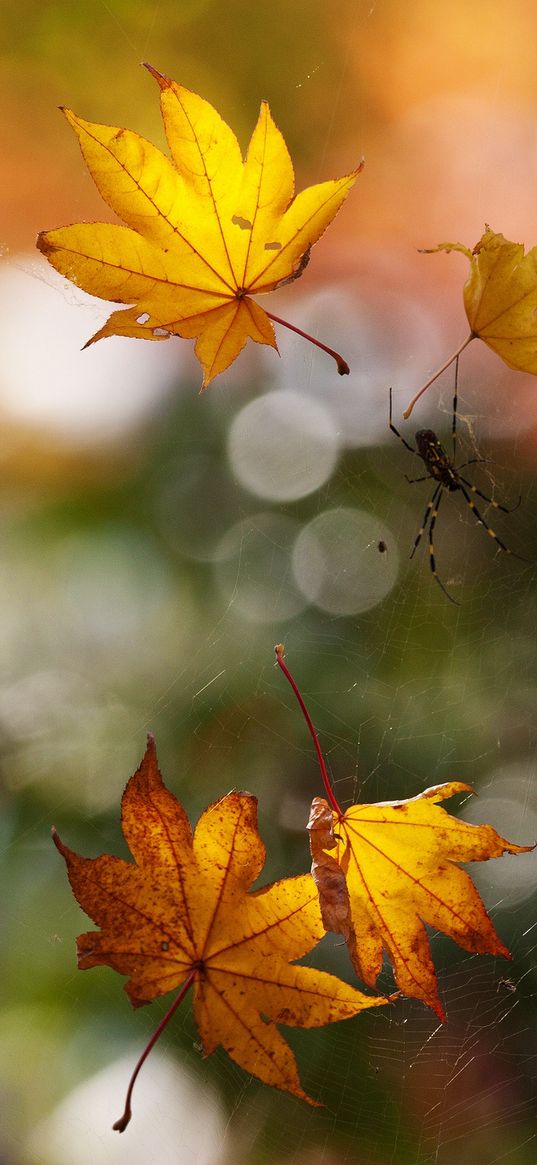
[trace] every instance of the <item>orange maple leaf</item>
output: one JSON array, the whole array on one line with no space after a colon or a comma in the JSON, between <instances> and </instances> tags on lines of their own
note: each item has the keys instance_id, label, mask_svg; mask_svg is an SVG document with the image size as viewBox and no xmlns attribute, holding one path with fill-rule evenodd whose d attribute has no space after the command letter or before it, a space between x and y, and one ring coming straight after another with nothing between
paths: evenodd
<instances>
[{"instance_id":1,"label":"orange maple leaf","mask_svg":"<svg viewBox=\"0 0 537 1165\"><path fill-rule=\"evenodd\" d=\"M387 950L399 988L407 995L422 1000L444 1019L425 923L446 934L468 951L511 957L498 935L470 876L456 863L487 860L508 853L518 854L534 848L506 842L489 824L472 825L452 817L436 803L459 793L473 791L469 785L456 781L429 788L414 798L398 801L354 805L345 811L335 812L324 798L315 797L308 826L313 861L312 870L319 892L322 915L326 929L344 935L356 973L369 987L374 987L382 964L383 950Z\"/></svg>"},{"instance_id":2,"label":"orange maple leaf","mask_svg":"<svg viewBox=\"0 0 537 1165\"><path fill-rule=\"evenodd\" d=\"M130 978L124 988L136 1007L181 985L192 985L194 1012L206 1055L221 1044L237 1063L261 1080L316 1105L301 1087L294 1055L275 1024L313 1028L353 1016L366 1007L386 1003L384 998L368 997L329 973L289 963L307 954L324 934L315 885L309 874L283 879L252 893L246 893L263 868L266 851L257 829L257 799L247 792L232 792L204 811L193 834L183 807L161 781L154 742L151 737L142 764L127 785L122 800L122 829L136 864L106 855L88 860L69 850L53 830L54 842L65 859L73 892L83 909L101 929L80 935L77 941L79 969L105 964ZM131 1114L128 1100L126 1115L116 1126L122 1131Z\"/></svg>"},{"instance_id":3,"label":"orange maple leaf","mask_svg":"<svg viewBox=\"0 0 537 1165\"><path fill-rule=\"evenodd\" d=\"M294 197L294 170L284 141L264 101L244 162L234 133L208 102L146 65L161 87L161 108L172 160L133 131L86 122L67 109L63 111L78 136L84 159L103 198L126 226L100 223L78 224L40 233L36 245L58 271L87 292L104 299L134 306L115 312L88 343L113 334L155 340L175 335L196 339L195 351L204 369L203 387L231 364L249 339L277 348L272 319L303 335L307 334L262 309L250 296L271 291L302 274L312 245L319 239L347 196L362 166L343 178L314 185ZM345 361L329 347L312 340L336 359L340 374L350 371Z\"/></svg>"}]
</instances>

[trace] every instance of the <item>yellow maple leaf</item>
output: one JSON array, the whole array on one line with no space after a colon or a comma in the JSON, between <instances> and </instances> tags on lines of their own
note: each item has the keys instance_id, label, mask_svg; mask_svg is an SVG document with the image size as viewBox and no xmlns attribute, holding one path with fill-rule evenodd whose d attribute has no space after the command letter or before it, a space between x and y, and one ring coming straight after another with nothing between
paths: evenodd
<instances>
[{"instance_id":1,"label":"yellow maple leaf","mask_svg":"<svg viewBox=\"0 0 537 1165\"><path fill-rule=\"evenodd\" d=\"M89 860L71 851L53 830L54 842L65 859L72 889L80 905L101 930L80 935L77 941L79 969L107 965L129 978L125 989L135 1007L183 985L166 1019L191 986L194 1012L206 1055L220 1045L249 1073L312 1104L316 1104L301 1087L294 1055L275 1025L315 1027L353 1016L364 1008L385 1003L385 998L369 997L329 973L292 963L310 951L324 934L316 889L310 874L283 879L252 893L247 892L263 868L266 851L257 829L257 798L246 792L232 792L204 811L193 834L183 807L161 781L153 738L149 738L147 750L141 765L128 784L122 797L122 828L135 863L105 855ZM122 1132L130 1118L130 1092L140 1066L164 1026L162 1022L141 1059L131 1080L125 1113L115 1126Z\"/></svg>"},{"instance_id":2,"label":"yellow maple leaf","mask_svg":"<svg viewBox=\"0 0 537 1165\"><path fill-rule=\"evenodd\" d=\"M534 848L507 842L489 824L473 825L454 818L436 803L461 792L472 792L471 786L456 781L429 788L414 798L399 801L354 805L339 814L322 798L315 797L308 826L313 863L312 872L318 888L325 929L344 935L356 973L367 986L374 987L382 964L383 950L387 950L398 986L408 996L422 1000L444 1019L425 923L446 934L468 951L511 957L497 934L471 877L456 863L487 860L508 853L518 854Z\"/></svg>"},{"instance_id":3,"label":"yellow maple leaf","mask_svg":"<svg viewBox=\"0 0 537 1165\"><path fill-rule=\"evenodd\" d=\"M470 272L463 289L463 300L471 331L460 347L422 387L410 403L403 415L408 419L417 400L447 367L455 361L471 340L478 338L499 355L510 368L537 374L537 246L524 254L524 246L510 241L487 226L483 235L472 251L461 243L443 243L423 253L430 253L458 251L466 255L470 263Z\"/></svg>"},{"instance_id":4,"label":"yellow maple leaf","mask_svg":"<svg viewBox=\"0 0 537 1165\"><path fill-rule=\"evenodd\" d=\"M114 313L88 343L113 335L158 340L174 335L196 339L195 351L204 369L203 387L231 364L249 339L277 348L272 319L305 336L301 330L264 310L250 296L268 292L300 276L308 261L311 246L319 239L347 196L362 166L343 178L311 186L294 197L294 172L284 139L272 119L267 102L263 102L244 162L236 137L209 102L146 65L161 88L161 107L171 160L134 131L87 122L66 108L63 113L77 134L85 162L104 200L126 225L82 223L40 233L36 245L58 271L86 291L100 298L132 306ZM340 374L350 371L344 359L317 339L312 341L335 358Z\"/></svg>"},{"instance_id":5,"label":"yellow maple leaf","mask_svg":"<svg viewBox=\"0 0 537 1165\"><path fill-rule=\"evenodd\" d=\"M399 987L407 995L423 1001L444 1019L425 923L441 931L469 951L511 956L496 932L472 880L457 863L488 860L506 853L520 854L536 848L508 842L488 824L472 825L453 818L436 803L457 794L474 792L469 785L455 781L432 787L413 798L372 804L356 804L343 812L334 794L317 734L302 695L285 661L284 644L275 645L276 661L295 693L313 741L327 798L314 797L309 822L312 874L318 889L322 917L326 930L343 935L356 971L363 981L373 988L380 972L384 949L389 955Z\"/></svg>"}]
</instances>

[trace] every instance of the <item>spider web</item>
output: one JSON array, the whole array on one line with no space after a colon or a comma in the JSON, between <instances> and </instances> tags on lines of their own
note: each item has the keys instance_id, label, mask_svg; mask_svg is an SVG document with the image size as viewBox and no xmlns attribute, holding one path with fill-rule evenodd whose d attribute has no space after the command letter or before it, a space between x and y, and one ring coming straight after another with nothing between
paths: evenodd
<instances>
[{"instance_id":1,"label":"spider web","mask_svg":"<svg viewBox=\"0 0 537 1165\"><path fill-rule=\"evenodd\" d=\"M450 455L453 380L449 372L430 390L407 425L400 412L421 381L461 340L461 259L413 256L415 248L450 236L473 243L487 218L509 234L514 171L519 201L512 234L534 242L534 93L520 105L508 47L524 77L524 45L533 43L531 7L515 0L483 46L479 14L438 6L439 19L392 4L342 3L335 22L311 3L247 5L89 2L80 10L81 31L66 17L71 46L87 45L81 85L115 49L120 80L116 93L84 98L83 115L137 127L157 141L161 129L133 117L123 82L143 57L178 75L219 103L224 42L230 57L222 108L247 123L260 96L268 96L294 149L306 141L299 170L341 173L362 149L369 155L358 208L321 243L336 256L313 281L282 290L279 311L346 354L353 374L341 384L324 358L279 332L280 359L253 346L207 395L197 398L198 372L185 344L150 345L107 369L93 349L72 365L53 337L64 332L71 350L77 314L81 343L99 324L96 307L24 258L2 302L6 345L16 333L15 383L2 399L10 416L25 406L53 452L15 444L4 497L5 539L0 573L4 674L0 690L8 899L3 944L6 989L0 1027L2 1093L8 1115L1 1150L12 1165L239 1165L534 1165L537 1158L535 1029L537 904L531 853L471 869L512 961L467 955L440 935L430 935L447 1023L408 999L320 1031L284 1031L296 1053L304 1087L326 1106L316 1111L249 1078L220 1050L204 1061L187 999L145 1066L136 1087L133 1124L121 1139L109 1127L120 1114L129 1070L169 1002L131 1013L117 977L104 971L78 976L72 939L87 923L71 900L47 835L52 820L81 853L124 852L118 824L120 791L139 760L148 728L156 734L162 772L192 817L234 785L260 797L260 828L269 852L262 882L307 868L305 825L312 796L321 792L315 757L291 693L273 664L272 645L282 639L320 735L339 803L411 796L446 779L466 780L479 794L454 808L469 821L489 821L511 840L529 844L537 837L535 663L537 500L534 477L537 406L534 378L512 373L476 342L460 364L457 461L487 456L467 474L489 496L518 510L507 516L482 508L517 560L498 551L459 495L444 497L434 536L437 570L458 605L448 603L430 574L425 536L411 564L408 555L433 486L405 482L423 469L388 431L388 385L393 384L395 423L412 445L416 429L431 426ZM106 450L95 449L112 424L106 405L124 384L137 408ZM317 964L354 982L345 947L328 935L312 957ZM73 179L73 218L90 216L82 179ZM76 78L63 72L48 35L47 59L70 94ZM26 333L29 310L35 311L35 364ZM468 65L483 68L485 81L468 90ZM394 988L387 965L378 987Z\"/></svg>"}]
</instances>

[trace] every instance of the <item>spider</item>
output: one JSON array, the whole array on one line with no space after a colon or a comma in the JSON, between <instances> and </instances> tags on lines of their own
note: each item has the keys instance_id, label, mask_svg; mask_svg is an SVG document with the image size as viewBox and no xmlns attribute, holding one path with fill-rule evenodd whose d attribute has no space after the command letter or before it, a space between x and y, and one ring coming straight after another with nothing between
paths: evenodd
<instances>
[{"instance_id":1,"label":"spider","mask_svg":"<svg viewBox=\"0 0 537 1165\"><path fill-rule=\"evenodd\" d=\"M406 477L409 483L423 482L430 478L435 482L433 493L425 510L421 526L415 538L410 557L414 556L424 533L428 532L429 562L432 575L450 602L459 605L449 592L437 573L433 541L433 534L443 493L460 491L469 507L488 534L505 553L520 558L515 552L509 549L488 524L473 501L472 495L476 495L490 506L505 513L511 513L519 506L520 498L514 507L508 508L489 497L462 475L461 470L472 464L482 462L486 459L475 457L456 467L458 382L458 360L455 371L455 388L453 402L452 438L453 456L449 457L435 433L428 429L420 430L415 433L415 448L404 438L392 422L392 390L390 387L389 428L410 452L420 457L425 465L426 473L421 477L413 479Z\"/></svg>"}]
</instances>

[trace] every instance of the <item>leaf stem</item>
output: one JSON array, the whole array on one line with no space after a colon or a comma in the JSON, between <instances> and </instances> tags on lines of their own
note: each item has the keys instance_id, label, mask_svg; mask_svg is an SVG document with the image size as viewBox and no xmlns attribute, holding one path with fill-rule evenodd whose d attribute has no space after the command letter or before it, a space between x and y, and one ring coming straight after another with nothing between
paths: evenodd
<instances>
[{"instance_id":1,"label":"leaf stem","mask_svg":"<svg viewBox=\"0 0 537 1165\"><path fill-rule=\"evenodd\" d=\"M476 333L471 332L459 347L435 373L430 377L413 398L403 413L405 419L409 418L417 401L439 376L455 361L470 342L476 337Z\"/></svg>"},{"instance_id":2,"label":"leaf stem","mask_svg":"<svg viewBox=\"0 0 537 1165\"><path fill-rule=\"evenodd\" d=\"M273 321L281 325L286 327L310 342L331 356L335 360L339 375L347 375L351 372L349 366L341 355L308 333L299 328L299 327L264 309L268 317Z\"/></svg>"},{"instance_id":3,"label":"leaf stem","mask_svg":"<svg viewBox=\"0 0 537 1165\"><path fill-rule=\"evenodd\" d=\"M177 996L160 1022L138 1060L131 1076L127 1091L123 1116L112 1125L114 1131L124 1132L132 1117L131 1102L133 1088L138 1075L146 1059L171 1018L191 986L196 974L196 969L193 969L183 984Z\"/></svg>"},{"instance_id":4,"label":"leaf stem","mask_svg":"<svg viewBox=\"0 0 537 1165\"><path fill-rule=\"evenodd\" d=\"M316 731L301 693L284 659L284 644L277 644L275 650L277 663L288 681L294 692L300 706L315 747L320 768L322 779L329 803L340 819L343 817L343 812L337 801L332 789L328 775L325 762Z\"/></svg>"}]
</instances>

